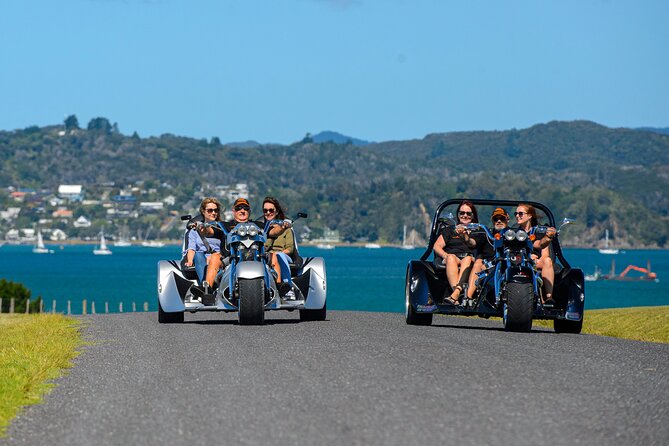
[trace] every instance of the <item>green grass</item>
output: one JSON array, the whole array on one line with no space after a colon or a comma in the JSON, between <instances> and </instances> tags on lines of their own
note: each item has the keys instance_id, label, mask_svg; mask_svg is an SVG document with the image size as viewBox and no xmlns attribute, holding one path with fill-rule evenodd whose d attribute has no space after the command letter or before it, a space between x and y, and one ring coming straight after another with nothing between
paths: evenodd
<instances>
[{"instance_id":1,"label":"green grass","mask_svg":"<svg viewBox=\"0 0 669 446\"><path fill-rule=\"evenodd\" d=\"M638 307L618 309L586 310L582 333L660 343L669 343L669 306L661 306L659 307ZM553 321L546 321L536 320L533 325L553 328Z\"/></svg>"},{"instance_id":2,"label":"green grass","mask_svg":"<svg viewBox=\"0 0 669 446\"><path fill-rule=\"evenodd\" d=\"M71 360L78 355L77 349L83 345L80 333L80 324L76 320L60 315L38 315L0 314L0 437L4 436L9 423L19 412L23 406L39 403L44 395L53 387L52 380L62 375L63 370L72 366Z\"/></svg>"}]
</instances>

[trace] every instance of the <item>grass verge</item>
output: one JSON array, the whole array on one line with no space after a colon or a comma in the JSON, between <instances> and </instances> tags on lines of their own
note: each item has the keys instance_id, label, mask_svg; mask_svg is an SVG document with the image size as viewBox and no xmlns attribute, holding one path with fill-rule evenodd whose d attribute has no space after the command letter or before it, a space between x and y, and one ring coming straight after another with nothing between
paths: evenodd
<instances>
[{"instance_id":1,"label":"grass verge","mask_svg":"<svg viewBox=\"0 0 669 446\"><path fill-rule=\"evenodd\" d=\"M24 406L40 402L43 395L54 386L50 381L62 375L63 370L72 366L71 360L78 355L77 349L83 344L80 333L80 323L74 319L56 314L21 315L17 314L0 314L0 437L4 436L9 423Z\"/></svg>"},{"instance_id":2,"label":"grass verge","mask_svg":"<svg viewBox=\"0 0 669 446\"><path fill-rule=\"evenodd\" d=\"M586 310L584 319L583 333L651 342L662 343L669 343L669 306L660 306L656 307L639 307L614 309ZM534 320L534 325L553 328L553 321Z\"/></svg>"}]
</instances>

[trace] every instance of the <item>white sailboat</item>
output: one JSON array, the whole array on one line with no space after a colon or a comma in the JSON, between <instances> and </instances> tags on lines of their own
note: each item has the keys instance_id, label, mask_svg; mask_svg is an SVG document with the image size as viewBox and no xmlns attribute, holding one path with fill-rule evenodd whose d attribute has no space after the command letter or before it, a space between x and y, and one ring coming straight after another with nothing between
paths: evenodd
<instances>
[{"instance_id":1,"label":"white sailboat","mask_svg":"<svg viewBox=\"0 0 669 446\"><path fill-rule=\"evenodd\" d=\"M127 227L124 226L117 239L114 243L114 246L119 247L126 247L131 246L131 243L128 238L128 234Z\"/></svg>"},{"instance_id":2,"label":"white sailboat","mask_svg":"<svg viewBox=\"0 0 669 446\"><path fill-rule=\"evenodd\" d=\"M93 254L96 255L111 255L112 251L107 247L105 238L103 232L101 232L101 237L99 247L93 250Z\"/></svg>"},{"instance_id":3,"label":"white sailboat","mask_svg":"<svg viewBox=\"0 0 669 446\"><path fill-rule=\"evenodd\" d=\"M605 231L605 246L603 249L599 249L600 254L617 254L619 253L619 249L615 248L609 248L609 232L607 228Z\"/></svg>"},{"instance_id":4,"label":"white sailboat","mask_svg":"<svg viewBox=\"0 0 669 446\"><path fill-rule=\"evenodd\" d=\"M42 254L47 254L54 253L54 251L47 248L45 246L42 235L40 230L38 230L36 244L32 251L33 253Z\"/></svg>"},{"instance_id":5,"label":"white sailboat","mask_svg":"<svg viewBox=\"0 0 669 446\"><path fill-rule=\"evenodd\" d=\"M144 241L142 241L141 245L145 247L156 248L160 248L165 246L165 244L164 243L157 240L148 240L148 236L152 228L151 226L147 231L145 236Z\"/></svg>"},{"instance_id":6,"label":"white sailboat","mask_svg":"<svg viewBox=\"0 0 669 446\"><path fill-rule=\"evenodd\" d=\"M407 233L407 229L406 225L404 225L403 230L403 235L401 249L410 250L414 249L415 247L412 245L407 243L406 237Z\"/></svg>"}]
</instances>

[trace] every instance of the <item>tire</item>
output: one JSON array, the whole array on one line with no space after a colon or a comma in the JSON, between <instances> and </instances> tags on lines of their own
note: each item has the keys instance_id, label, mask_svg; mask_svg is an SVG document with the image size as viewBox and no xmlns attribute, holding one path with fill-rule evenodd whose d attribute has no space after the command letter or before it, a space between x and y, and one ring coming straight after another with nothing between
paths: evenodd
<instances>
[{"instance_id":1,"label":"tire","mask_svg":"<svg viewBox=\"0 0 669 446\"><path fill-rule=\"evenodd\" d=\"M560 319L554 319L554 329L556 333L563 333L580 334L582 329L583 319L579 321L575 321Z\"/></svg>"},{"instance_id":2,"label":"tire","mask_svg":"<svg viewBox=\"0 0 669 446\"><path fill-rule=\"evenodd\" d=\"M265 287L263 278L239 280L239 321L240 325L260 325L264 324L264 307Z\"/></svg>"},{"instance_id":3,"label":"tire","mask_svg":"<svg viewBox=\"0 0 669 446\"><path fill-rule=\"evenodd\" d=\"M507 299L506 306L505 329L508 331L523 332L527 332L531 331L532 325L532 318L534 298L534 289L532 283L507 283L506 287Z\"/></svg>"},{"instance_id":4,"label":"tire","mask_svg":"<svg viewBox=\"0 0 669 446\"><path fill-rule=\"evenodd\" d=\"M433 318L433 313L416 313L414 308L410 301L410 283L409 270L407 270L407 274L405 282L405 318L406 324L410 325L427 326L431 325Z\"/></svg>"},{"instance_id":5,"label":"tire","mask_svg":"<svg viewBox=\"0 0 669 446\"><path fill-rule=\"evenodd\" d=\"M325 302L322 309L303 309L299 310L300 317L300 321L322 321L326 320L326 315L327 311L326 308L327 302Z\"/></svg>"},{"instance_id":6,"label":"tire","mask_svg":"<svg viewBox=\"0 0 669 446\"><path fill-rule=\"evenodd\" d=\"M184 323L184 312L167 312L163 311L160 301L158 301L158 319L159 323Z\"/></svg>"}]
</instances>

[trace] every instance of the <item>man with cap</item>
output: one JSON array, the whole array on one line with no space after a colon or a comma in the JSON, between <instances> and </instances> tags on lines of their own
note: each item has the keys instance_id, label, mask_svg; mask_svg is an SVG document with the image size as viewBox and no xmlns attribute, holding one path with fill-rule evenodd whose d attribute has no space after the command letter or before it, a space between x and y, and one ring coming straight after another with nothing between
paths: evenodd
<instances>
[{"instance_id":1,"label":"man with cap","mask_svg":"<svg viewBox=\"0 0 669 446\"><path fill-rule=\"evenodd\" d=\"M242 223L249 222L251 209L249 201L245 198L239 198L234 201L232 208L233 212L233 219L229 221L223 222L226 232L232 230L237 224ZM223 256L212 256L207 269L205 284L205 289L209 288L209 284L213 284L223 262ZM203 229L205 236L210 237L221 239L221 247L225 247L225 233L218 227L212 226ZM282 234L286 229L286 225L271 225L268 231L267 237L276 237ZM260 228L264 229L264 222L261 218L253 222ZM224 251L229 255L226 250L222 249Z\"/></svg>"},{"instance_id":2,"label":"man with cap","mask_svg":"<svg viewBox=\"0 0 669 446\"><path fill-rule=\"evenodd\" d=\"M479 272L484 271L484 260L490 260L494 257L495 253L491 244L487 239L486 233L478 232L473 234L476 239L477 252L476 257L469 279L469 284L467 288L466 303L473 307L473 298L476 291L476 281ZM493 225L490 232L494 235L501 232L507 228L509 223L509 215L507 211L498 206L492 213L491 218Z\"/></svg>"}]
</instances>

